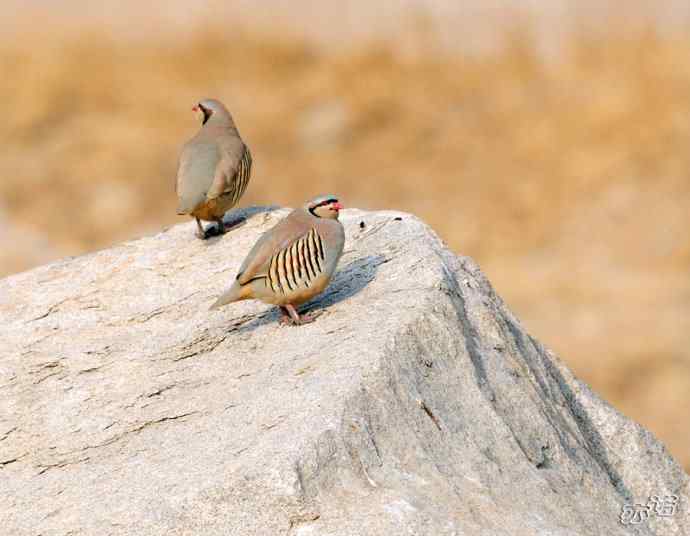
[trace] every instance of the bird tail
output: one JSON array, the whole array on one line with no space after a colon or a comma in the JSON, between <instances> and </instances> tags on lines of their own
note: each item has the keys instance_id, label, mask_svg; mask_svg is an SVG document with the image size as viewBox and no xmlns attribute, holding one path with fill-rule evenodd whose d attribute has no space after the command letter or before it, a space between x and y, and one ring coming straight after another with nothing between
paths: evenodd
<instances>
[{"instance_id":1,"label":"bird tail","mask_svg":"<svg viewBox=\"0 0 690 536\"><path fill-rule=\"evenodd\" d=\"M236 280L233 284L230 289L223 293L210 307L211 310L219 308L230 303L249 298L250 289L248 285L243 286Z\"/></svg>"},{"instance_id":2,"label":"bird tail","mask_svg":"<svg viewBox=\"0 0 690 536\"><path fill-rule=\"evenodd\" d=\"M177 215L182 215L189 214L191 211L188 207L186 202L180 199L178 202L177 211Z\"/></svg>"},{"instance_id":3,"label":"bird tail","mask_svg":"<svg viewBox=\"0 0 690 536\"><path fill-rule=\"evenodd\" d=\"M205 196L200 196L178 195L177 213L178 215L191 214L201 205L205 202Z\"/></svg>"}]
</instances>

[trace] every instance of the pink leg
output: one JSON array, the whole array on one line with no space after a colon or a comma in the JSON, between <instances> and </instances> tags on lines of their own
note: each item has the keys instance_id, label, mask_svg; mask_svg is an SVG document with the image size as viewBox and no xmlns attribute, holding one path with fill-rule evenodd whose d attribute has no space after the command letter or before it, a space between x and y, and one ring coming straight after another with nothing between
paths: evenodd
<instances>
[{"instance_id":1,"label":"pink leg","mask_svg":"<svg viewBox=\"0 0 690 536\"><path fill-rule=\"evenodd\" d=\"M200 218L196 218L196 221L198 229L196 236L202 240L206 238L205 232L200 220L198 219Z\"/></svg>"},{"instance_id":2,"label":"pink leg","mask_svg":"<svg viewBox=\"0 0 690 536\"><path fill-rule=\"evenodd\" d=\"M287 304L280 307L282 314L280 321L281 324L289 323L293 325L304 325L313 322L317 317L321 315L322 311L313 311L300 316L295 307L291 304Z\"/></svg>"},{"instance_id":3,"label":"pink leg","mask_svg":"<svg viewBox=\"0 0 690 536\"><path fill-rule=\"evenodd\" d=\"M284 310L286 310L294 325L298 325L302 323L302 321L300 318L299 314L295 308L295 307L290 304L285 304L287 305L283 306Z\"/></svg>"}]
</instances>

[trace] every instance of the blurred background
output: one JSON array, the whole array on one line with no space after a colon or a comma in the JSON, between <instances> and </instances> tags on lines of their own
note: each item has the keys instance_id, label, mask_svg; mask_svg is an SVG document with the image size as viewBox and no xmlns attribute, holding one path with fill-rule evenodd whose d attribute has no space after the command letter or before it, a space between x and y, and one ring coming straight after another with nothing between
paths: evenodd
<instances>
[{"instance_id":1,"label":"blurred background","mask_svg":"<svg viewBox=\"0 0 690 536\"><path fill-rule=\"evenodd\" d=\"M499 292L536 337L555 350L581 378L624 413L651 429L690 470L690 7L689 1L468 0L309 2L305 0L121 2L0 0L0 94L3 110L0 126L0 275L10 274L64 256L87 252L189 220L175 215L174 180L179 146L199 128L190 107L202 97L215 96L226 102L254 156L253 180L241 204L297 205L316 193L337 192L349 207L411 211L428 221L455 252L476 258Z\"/></svg>"}]
</instances>

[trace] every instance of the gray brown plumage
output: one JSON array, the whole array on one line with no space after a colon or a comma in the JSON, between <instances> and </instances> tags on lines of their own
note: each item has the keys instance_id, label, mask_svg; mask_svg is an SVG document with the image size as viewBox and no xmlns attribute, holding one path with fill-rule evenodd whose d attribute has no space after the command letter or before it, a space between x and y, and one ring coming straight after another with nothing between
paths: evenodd
<instances>
[{"instance_id":1,"label":"gray brown plumage","mask_svg":"<svg viewBox=\"0 0 690 536\"><path fill-rule=\"evenodd\" d=\"M206 238L215 234L222 234L225 230L223 219L224 213L237 204L247 187L251 175L252 159L250 151L243 141L230 114L222 103L213 99L203 99L192 109L202 116L202 126L198 133L183 146L180 156L175 190L178 197L177 213L190 215L196 219L200 238ZM210 227L204 230L200 220L217 222L217 227Z\"/></svg>"},{"instance_id":2,"label":"gray brown plumage","mask_svg":"<svg viewBox=\"0 0 690 536\"><path fill-rule=\"evenodd\" d=\"M231 288L219 297L211 307L213 309L242 299L256 299L279 306L296 323L303 323L306 319L300 317L295 308L323 291L331 280L344 246L344 229L338 218L342 206L334 196L321 196L310 201L302 208L294 210L259 239L245 259Z\"/></svg>"}]
</instances>

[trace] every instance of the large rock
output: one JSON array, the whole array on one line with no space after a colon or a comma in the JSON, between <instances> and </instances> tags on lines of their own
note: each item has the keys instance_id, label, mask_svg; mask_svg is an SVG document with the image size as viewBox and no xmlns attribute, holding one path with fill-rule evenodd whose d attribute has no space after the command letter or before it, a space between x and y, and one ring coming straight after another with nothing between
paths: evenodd
<instances>
[{"instance_id":1,"label":"large rock","mask_svg":"<svg viewBox=\"0 0 690 536\"><path fill-rule=\"evenodd\" d=\"M348 240L339 271L327 293L311 306L324 311L315 323L297 327L279 326L276 310L258 302L241 302L212 313L207 310L214 297L230 283L243 257L260 234L287 212L254 210L246 225L208 243L195 240L191 223L101 252L48 265L0 281L0 481L2 534L15 535L434 535L688 535L690 486L688 477L652 435L598 398L551 353L525 332L472 260L453 255L425 224L407 213L346 211L343 216ZM674 516L652 513L640 524L621 524L623 505L647 502L651 495L680 497Z\"/></svg>"}]
</instances>

